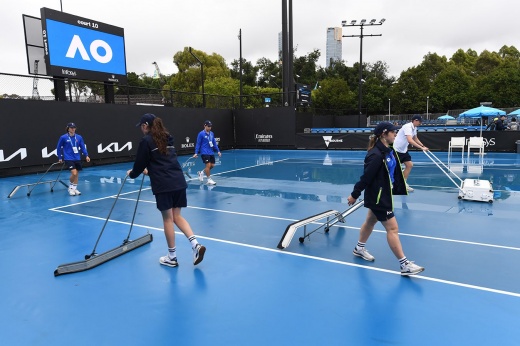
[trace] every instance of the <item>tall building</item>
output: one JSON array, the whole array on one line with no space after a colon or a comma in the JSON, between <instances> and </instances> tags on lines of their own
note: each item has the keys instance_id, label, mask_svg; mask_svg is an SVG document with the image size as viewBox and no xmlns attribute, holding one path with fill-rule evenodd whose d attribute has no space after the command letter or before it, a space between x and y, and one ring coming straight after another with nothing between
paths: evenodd
<instances>
[{"instance_id":1,"label":"tall building","mask_svg":"<svg viewBox=\"0 0 520 346\"><path fill-rule=\"evenodd\" d=\"M330 67L332 62L337 61L342 61L342 27L328 27L327 30L326 53L326 68Z\"/></svg>"}]
</instances>

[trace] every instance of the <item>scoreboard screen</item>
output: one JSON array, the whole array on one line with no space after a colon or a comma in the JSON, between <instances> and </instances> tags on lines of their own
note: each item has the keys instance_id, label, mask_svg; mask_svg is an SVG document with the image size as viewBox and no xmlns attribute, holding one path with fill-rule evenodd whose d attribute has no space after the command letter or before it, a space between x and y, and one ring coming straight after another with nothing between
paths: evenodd
<instances>
[{"instance_id":1,"label":"scoreboard screen","mask_svg":"<svg viewBox=\"0 0 520 346\"><path fill-rule=\"evenodd\" d=\"M124 29L97 21L45 8L41 8L41 13L44 56L48 75L67 78L93 80L106 82L127 83L126 59L125 52Z\"/></svg>"}]
</instances>

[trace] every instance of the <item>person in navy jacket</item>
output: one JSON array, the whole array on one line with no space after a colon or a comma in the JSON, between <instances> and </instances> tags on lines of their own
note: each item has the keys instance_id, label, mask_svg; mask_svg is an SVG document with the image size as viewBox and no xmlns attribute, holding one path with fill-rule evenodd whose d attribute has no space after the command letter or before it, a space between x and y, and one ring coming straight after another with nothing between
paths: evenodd
<instances>
[{"instance_id":1,"label":"person in navy jacket","mask_svg":"<svg viewBox=\"0 0 520 346\"><path fill-rule=\"evenodd\" d=\"M82 169L81 158L81 153L86 157L86 161L90 163L90 158L82 136L76 133L76 124L72 122L67 124L66 129L67 133L60 137L57 146L57 155L60 163L65 162L66 167L70 170L71 174L69 180L69 185L68 192L70 196L80 195L81 193L77 188L79 177L79 173Z\"/></svg>"},{"instance_id":2,"label":"person in navy jacket","mask_svg":"<svg viewBox=\"0 0 520 346\"><path fill-rule=\"evenodd\" d=\"M198 154L201 153L201 158L205 166L204 170L197 172L200 183L204 181L204 174L207 176L207 185L214 185L216 184L211 177L210 174L211 169L215 166L215 153L216 151L221 158L221 153L214 136L213 132L211 131L212 127L211 121L207 120L204 123L204 129L198 134L196 144L194 158L197 158Z\"/></svg>"},{"instance_id":3,"label":"person in navy jacket","mask_svg":"<svg viewBox=\"0 0 520 346\"><path fill-rule=\"evenodd\" d=\"M173 138L164 126L162 119L152 114L148 113L143 115L140 121L136 126L140 126L142 132L144 136L141 140L138 147L135 161L132 169L127 171L127 175L132 179L136 178L142 173L150 177L152 192L155 196L157 207L162 215L165 235L168 247L168 255L159 258L160 264L172 267L178 266L176 251L174 223L191 243L193 254L193 262L195 266L203 260L206 248L199 244L187 220L181 216L181 208L187 207L187 201L186 192L187 186L181 166L178 161Z\"/></svg>"},{"instance_id":4,"label":"person in navy jacket","mask_svg":"<svg viewBox=\"0 0 520 346\"><path fill-rule=\"evenodd\" d=\"M380 122L374 130L374 134L370 136L367 154L364 161L364 171L360 179L354 186L353 190L348 198L348 205L354 204L364 190L364 206L369 209L365 221L361 227L359 240L353 251L354 255L370 262L376 259L366 250L365 245L377 222L381 222L387 233L387 241L391 250L399 261L401 269L401 275L413 275L421 272L425 269L408 260L403 251L398 232L398 224L394 214L393 195L407 195L406 183L398 156L392 145L395 139L397 127L388 122Z\"/></svg>"}]
</instances>

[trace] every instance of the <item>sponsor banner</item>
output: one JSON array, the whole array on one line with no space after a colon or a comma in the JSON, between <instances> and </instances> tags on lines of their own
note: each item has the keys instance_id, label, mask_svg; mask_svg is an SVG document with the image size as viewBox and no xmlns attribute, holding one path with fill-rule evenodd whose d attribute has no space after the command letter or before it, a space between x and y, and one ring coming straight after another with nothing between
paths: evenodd
<instances>
[{"instance_id":1,"label":"sponsor banner","mask_svg":"<svg viewBox=\"0 0 520 346\"><path fill-rule=\"evenodd\" d=\"M296 123L295 110L288 107L278 107L274 108L266 108L243 110L235 110L236 142L236 146L243 148L260 147L264 148L275 147L286 147L295 148L295 143Z\"/></svg>"},{"instance_id":2,"label":"sponsor banner","mask_svg":"<svg viewBox=\"0 0 520 346\"><path fill-rule=\"evenodd\" d=\"M300 149L355 149L364 150L368 147L369 133L326 134L328 135L318 134L303 134L299 133L296 138L296 146ZM520 131L487 131L482 133L485 145L484 152L516 152L516 146L515 142L520 139ZM419 132L418 135L422 143L423 143L433 151L447 151L449 142L452 137L464 137L467 139L480 136L479 131L466 131L464 132ZM409 150L416 150L412 148Z\"/></svg>"},{"instance_id":3,"label":"sponsor banner","mask_svg":"<svg viewBox=\"0 0 520 346\"><path fill-rule=\"evenodd\" d=\"M9 126L0 127L0 169L9 168L17 168L51 164L57 162L56 147L59 137L66 133L66 124L74 121L77 125L77 133L83 137L92 162L109 161L116 158L118 162L132 160L143 134L135 125L144 113L153 113L162 118L165 125L174 137L177 153L181 155L194 153L197 135L203 128L204 120L212 120L216 140L222 151L234 147L232 111L228 110L196 109L178 109L167 107L116 105L58 102L45 102L7 99L0 101L0 114L9 118Z\"/></svg>"}]
</instances>

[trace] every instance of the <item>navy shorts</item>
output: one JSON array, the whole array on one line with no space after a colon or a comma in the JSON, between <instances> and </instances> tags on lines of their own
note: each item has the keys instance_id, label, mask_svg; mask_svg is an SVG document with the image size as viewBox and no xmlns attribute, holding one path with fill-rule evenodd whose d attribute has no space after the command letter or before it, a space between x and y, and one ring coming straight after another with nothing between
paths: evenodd
<instances>
[{"instance_id":1,"label":"navy shorts","mask_svg":"<svg viewBox=\"0 0 520 346\"><path fill-rule=\"evenodd\" d=\"M370 209L374 214L376 217L378 221L383 222L395 217L393 211L386 211Z\"/></svg>"},{"instance_id":2,"label":"navy shorts","mask_svg":"<svg viewBox=\"0 0 520 346\"><path fill-rule=\"evenodd\" d=\"M157 209L164 211L168 210L172 208L180 208L187 207L186 189L177 190L169 192L159 193L155 194Z\"/></svg>"},{"instance_id":3,"label":"navy shorts","mask_svg":"<svg viewBox=\"0 0 520 346\"><path fill-rule=\"evenodd\" d=\"M71 170L75 169L79 171L83 170L82 169L81 161L75 161L65 160L64 162L67 169Z\"/></svg>"},{"instance_id":4,"label":"navy shorts","mask_svg":"<svg viewBox=\"0 0 520 346\"><path fill-rule=\"evenodd\" d=\"M408 152L404 153L397 152L399 159L400 162L402 163L410 161L412 161L412 159L409 153Z\"/></svg>"},{"instance_id":5,"label":"navy shorts","mask_svg":"<svg viewBox=\"0 0 520 346\"><path fill-rule=\"evenodd\" d=\"M215 162L215 156L213 155L201 155L201 158L204 164L210 163L214 164Z\"/></svg>"}]
</instances>

